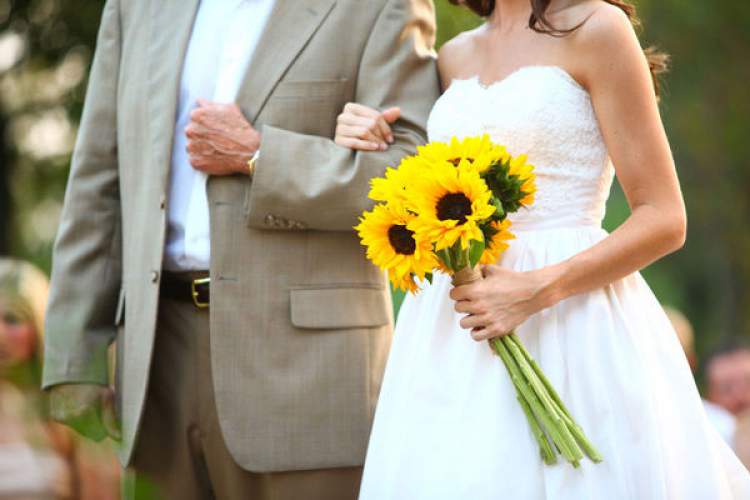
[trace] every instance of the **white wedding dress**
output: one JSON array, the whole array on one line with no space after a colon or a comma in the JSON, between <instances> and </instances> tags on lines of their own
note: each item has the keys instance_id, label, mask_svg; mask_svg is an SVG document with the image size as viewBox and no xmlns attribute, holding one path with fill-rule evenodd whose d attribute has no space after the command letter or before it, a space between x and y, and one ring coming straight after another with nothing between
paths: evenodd
<instances>
[{"instance_id":1,"label":"white wedding dress","mask_svg":"<svg viewBox=\"0 0 750 500\"><path fill-rule=\"evenodd\" d=\"M400 313L371 436L361 491L361 500L513 500L538 499L569 500L652 499L697 500L750 499L750 476L710 424L674 330L643 278L636 273L603 289L572 297L535 315L517 329L517 333L544 370L575 417L605 459L600 465L584 460L580 469L574 469L561 458L556 466L545 466L505 368L485 342L477 343L459 325L460 315L453 311L450 277L440 275L417 296L407 296ZM561 68L546 66L523 67L502 81L484 87L477 78L455 81L434 106L428 125L430 141L488 133L494 141L507 146L510 154L527 154L539 177L535 205L512 216L514 239L499 264L523 272L563 261L606 237L601 225L614 172L587 92Z\"/></svg>"}]
</instances>

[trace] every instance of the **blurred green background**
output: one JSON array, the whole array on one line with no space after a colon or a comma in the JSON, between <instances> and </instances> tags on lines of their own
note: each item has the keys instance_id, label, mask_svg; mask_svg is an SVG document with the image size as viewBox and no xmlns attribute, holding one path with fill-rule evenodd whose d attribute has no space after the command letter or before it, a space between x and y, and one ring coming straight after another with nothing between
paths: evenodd
<instances>
[{"instance_id":1,"label":"blurred green background","mask_svg":"<svg viewBox=\"0 0 750 500\"><path fill-rule=\"evenodd\" d=\"M682 309L695 324L699 356L735 337L750 334L750 206L750 169L747 161L750 156L750 62L750 3L725 0L714 2L686 2L682 0L644 0L637 3L645 27L642 33L644 45L653 43L673 55L673 71L665 78L662 110L677 162L688 207L690 227L686 249L645 270L644 274L661 301ZM85 85L103 0L0 0L0 252L27 258L49 271L51 247L60 213L70 155L83 100ZM464 9L452 6L445 0L438 0L439 44L481 21ZM617 186L610 202L606 226L610 230L626 218L629 210Z\"/></svg>"}]
</instances>

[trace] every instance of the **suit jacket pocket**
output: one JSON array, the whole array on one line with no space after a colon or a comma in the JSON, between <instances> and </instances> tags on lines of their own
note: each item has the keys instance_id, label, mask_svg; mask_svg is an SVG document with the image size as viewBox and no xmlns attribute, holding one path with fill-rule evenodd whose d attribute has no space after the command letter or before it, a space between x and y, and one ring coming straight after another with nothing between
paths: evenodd
<instances>
[{"instance_id":1,"label":"suit jacket pocket","mask_svg":"<svg viewBox=\"0 0 750 500\"><path fill-rule=\"evenodd\" d=\"M378 285L343 285L326 287L301 287L291 289L291 321L294 326L301 329L314 329L325 330L371 328L387 325L391 322L391 307L386 290Z\"/></svg>"},{"instance_id":2,"label":"suit jacket pocket","mask_svg":"<svg viewBox=\"0 0 750 500\"><path fill-rule=\"evenodd\" d=\"M346 90L347 80L331 80L329 81L281 81L271 96L262 113L262 123L284 130L304 134L332 138L335 131L337 117L343 109L344 104L347 100Z\"/></svg>"}]
</instances>

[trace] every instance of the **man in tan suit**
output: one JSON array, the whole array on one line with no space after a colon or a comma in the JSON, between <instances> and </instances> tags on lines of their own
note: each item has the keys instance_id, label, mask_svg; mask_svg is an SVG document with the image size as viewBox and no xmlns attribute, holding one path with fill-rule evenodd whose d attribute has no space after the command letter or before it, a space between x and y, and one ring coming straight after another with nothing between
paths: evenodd
<instances>
[{"instance_id":1,"label":"man in tan suit","mask_svg":"<svg viewBox=\"0 0 750 500\"><path fill-rule=\"evenodd\" d=\"M384 275L367 262L352 227L368 204L368 182L424 141L425 120L439 90L433 56L434 14L430 0L109 0L106 4L56 246L47 323L45 387L50 389L54 415L93 437L121 434L121 462L137 470L136 486L144 477L154 482L166 498L355 498L391 332L392 312ZM389 145L373 138L377 150L358 154L332 143L337 114L352 100L380 110L397 106ZM114 340L117 353L114 393L109 389L107 351Z\"/></svg>"}]
</instances>

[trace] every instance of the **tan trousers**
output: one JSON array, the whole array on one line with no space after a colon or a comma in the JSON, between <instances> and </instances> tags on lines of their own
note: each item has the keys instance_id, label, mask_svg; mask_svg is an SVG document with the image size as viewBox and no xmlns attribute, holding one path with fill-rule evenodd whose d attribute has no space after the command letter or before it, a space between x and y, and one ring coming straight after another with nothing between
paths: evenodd
<instances>
[{"instance_id":1,"label":"tan trousers","mask_svg":"<svg viewBox=\"0 0 750 500\"><path fill-rule=\"evenodd\" d=\"M357 498L362 471L361 467L307 471L296 471L273 473L255 473L244 470L234 462L224 442L217 415L211 372L208 310L198 310L193 304L162 298L160 307L148 395L133 464L133 471L124 486L126 498L181 500L201 499L286 500L353 500Z\"/></svg>"}]
</instances>

